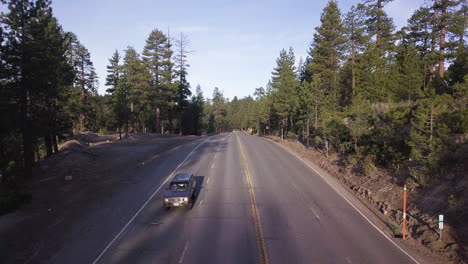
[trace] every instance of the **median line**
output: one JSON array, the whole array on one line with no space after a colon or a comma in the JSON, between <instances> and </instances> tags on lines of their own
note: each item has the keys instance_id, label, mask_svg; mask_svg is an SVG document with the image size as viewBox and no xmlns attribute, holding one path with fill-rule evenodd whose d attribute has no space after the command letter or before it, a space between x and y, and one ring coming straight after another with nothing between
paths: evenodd
<instances>
[{"instance_id":1,"label":"median line","mask_svg":"<svg viewBox=\"0 0 468 264\"><path fill-rule=\"evenodd\" d=\"M236 136L240 150L241 156L243 162L248 190L251 202L251 206L253 218L254 225L256 234L257 247L259 256L259 264L268 264L269 260L264 239L263 231L259 213L256 201L255 193L253 187L247 160L245 154L243 146L236 131Z\"/></svg>"}]
</instances>

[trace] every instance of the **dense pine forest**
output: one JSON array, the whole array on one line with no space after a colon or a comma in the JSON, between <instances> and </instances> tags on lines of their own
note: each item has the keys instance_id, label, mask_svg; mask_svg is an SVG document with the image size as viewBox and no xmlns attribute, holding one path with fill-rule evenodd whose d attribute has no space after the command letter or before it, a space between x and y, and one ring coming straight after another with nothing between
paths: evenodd
<instances>
[{"instance_id":1,"label":"dense pine forest","mask_svg":"<svg viewBox=\"0 0 468 264\"><path fill-rule=\"evenodd\" d=\"M428 183L435 171L443 165L450 166L456 163L463 163L467 157L456 157L449 155L465 143L468 130L468 48L466 44L468 7L466 1L435 0L431 5L420 7L408 20L408 24L397 32L391 19L382 8L390 1L376 0L354 6L346 14L341 12L336 2L330 1L322 12L320 25L316 28L307 58L297 61L292 48L280 52L270 81L265 88L261 87L255 90L254 96L239 100L235 98L226 107L228 124L233 127L253 128L256 133L277 135L284 138L304 141L306 145L330 152L353 155L355 161L362 164L364 171L378 165L397 170L404 166L409 170L409 182L417 186Z\"/></svg>"},{"instance_id":2,"label":"dense pine forest","mask_svg":"<svg viewBox=\"0 0 468 264\"><path fill-rule=\"evenodd\" d=\"M430 172L443 165L461 161L447 155L465 141L468 133L468 48L466 44L468 6L466 1L436 0L416 10L405 27L397 30L383 7L392 0L367 0L345 12L333 1L329 1L322 13L319 27L310 29L311 43L307 58L296 58L292 48L281 50L273 68L271 79L264 87L256 88L251 97L227 99L216 86L210 99L203 94L200 86L193 87L188 83L190 46L188 38L182 34L171 35L158 29L152 29L141 52L130 46L121 51L116 50L108 61L106 83L99 84L91 54L74 33L66 31L53 14L50 0L2 0L5 9L0 18L0 171L0 183L6 194L22 192L22 183L32 176L34 163L59 151L59 143L79 132L117 133L124 139L129 133L196 134L242 129L262 135L277 135L284 139L299 140L310 147L353 156L366 169L375 164L396 170L407 165L413 183L423 185L430 181ZM98 85L104 85L107 89L104 95L97 93Z\"/></svg>"}]
</instances>

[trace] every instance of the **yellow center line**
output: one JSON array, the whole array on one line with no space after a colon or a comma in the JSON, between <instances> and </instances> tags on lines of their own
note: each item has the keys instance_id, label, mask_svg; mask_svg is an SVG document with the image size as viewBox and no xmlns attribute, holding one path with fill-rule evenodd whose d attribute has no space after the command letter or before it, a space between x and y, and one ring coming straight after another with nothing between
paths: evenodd
<instances>
[{"instance_id":1,"label":"yellow center line","mask_svg":"<svg viewBox=\"0 0 468 264\"><path fill-rule=\"evenodd\" d=\"M240 141L240 140L236 131L236 136L239 146L244 167L246 180L251 202L251 206L253 218L254 225L256 233L257 247L259 255L259 264L268 264L269 262L268 256L265 244L262 226L257 206L255 194L251 178L247 160L245 154L243 146Z\"/></svg>"}]
</instances>

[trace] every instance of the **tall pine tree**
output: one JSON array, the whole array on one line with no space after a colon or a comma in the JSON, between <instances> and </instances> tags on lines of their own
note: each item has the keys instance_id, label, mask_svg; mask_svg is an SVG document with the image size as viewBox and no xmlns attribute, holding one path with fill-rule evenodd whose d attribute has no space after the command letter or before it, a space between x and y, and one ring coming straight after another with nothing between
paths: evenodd
<instances>
[{"instance_id":1,"label":"tall pine tree","mask_svg":"<svg viewBox=\"0 0 468 264\"><path fill-rule=\"evenodd\" d=\"M314 35L314 39L309 54L311 61L308 67L309 75L312 76L312 81L314 78L318 78L323 82L320 86L324 91L329 109L334 111L338 110L340 93L339 82L339 73L340 63L343 57L344 50L346 41L345 32L341 19L341 14L336 2L330 0L324 9L321 16L321 25L316 28L316 32Z\"/></svg>"}]
</instances>

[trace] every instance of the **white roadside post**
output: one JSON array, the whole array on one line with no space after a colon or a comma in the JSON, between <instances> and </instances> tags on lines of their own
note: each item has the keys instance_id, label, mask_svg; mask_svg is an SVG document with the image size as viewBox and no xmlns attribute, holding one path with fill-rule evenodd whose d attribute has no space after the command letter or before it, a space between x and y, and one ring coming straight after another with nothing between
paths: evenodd
<instances>
[{"instance_id":1,"label":"white roadside post","mask_svg":"<svg viewBox=\"0 0 468 264\"><path fill-rule=\"evenodd\" d=\"M443 215L439 215L439 223L440 235L440 239L442 239L443 222L444 217Z\"/></svg>"}]
</instances>

